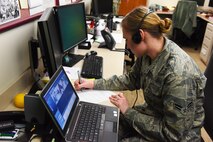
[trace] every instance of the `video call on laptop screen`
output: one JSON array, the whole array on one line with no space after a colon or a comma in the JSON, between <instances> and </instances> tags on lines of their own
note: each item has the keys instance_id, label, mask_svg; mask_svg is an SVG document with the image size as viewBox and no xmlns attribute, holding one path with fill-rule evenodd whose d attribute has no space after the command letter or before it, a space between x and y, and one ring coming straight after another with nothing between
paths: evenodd
<instances>
[{"instance_id":1,"label":"video call on laptop screen","mask_svg":"<svg viewBox=\"0 0 213 142\"><path fill-rule=\"evenodd\" d=\"M61 128L63 130L68 119L68 118L73 106L76 99L77 98L75 93L72 88L72 87L69 82L69 80L64 71L62 70L58 75L57 77L51 85L43 97L46 102L46 103L50 109L51 113L52 111L53 116Z\"/></svg>"}]
</instances>

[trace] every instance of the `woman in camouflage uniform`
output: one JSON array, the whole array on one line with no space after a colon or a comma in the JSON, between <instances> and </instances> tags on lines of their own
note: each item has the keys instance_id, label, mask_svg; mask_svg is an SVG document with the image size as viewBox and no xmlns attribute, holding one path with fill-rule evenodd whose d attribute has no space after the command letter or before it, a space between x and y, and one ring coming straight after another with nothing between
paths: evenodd
<instances>
[{"instance_id":1,"label":"woman in camouflage uniform","mask_svg":"<svg viewBox=\"0 0 213 142\"><path fill-rule=\"evenodd\" d=\"M171 19L166 19L162 20L154 13L148 13L146 8L140 7L135 9L126 16L121 23L123 30L123 36L126 40L127 46L137 57L136 61L130 72L121 76L114 76L108 79L99 79L94 81L82 79L82 85L75 81L75 88L78 90L82 88L109 90L113 90L117 91L122 90L130 90L143 89L145 101L145 103L134 107L134 108L129 107L128 101L126 99L121 93L110 97L110 101L120 109L121 113L119 129L119 140L124 142L133 141L160 141L164 142L171 141L176 141L180 142L191 141L195 142L201 140L201 128L203 124L204 117L203 100L204 97L203 90L205 86L206 78L201 72L196 64L180 47L170 40L166 38L163 34L168 32L171 27Z\"/></svg>"}]
</instances>

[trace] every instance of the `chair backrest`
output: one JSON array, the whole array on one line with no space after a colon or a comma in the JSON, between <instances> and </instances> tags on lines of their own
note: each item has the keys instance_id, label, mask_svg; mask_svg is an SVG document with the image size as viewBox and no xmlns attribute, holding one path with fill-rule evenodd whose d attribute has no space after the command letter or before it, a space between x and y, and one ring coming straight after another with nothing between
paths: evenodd
<instances>
[{"instance_id":1,"label":"chair backrest","mask_svg":"<svg viewBox=\"0 0 213 142\"><path fill-rule=\"evenodd\" d=\"M205 114L204 127L207 132L211 138L212 140L213 138L213 53L211 57L211 58L205 72L205 75L207 78L206 86L204 92L205 96L204 103Z\"/></svg>"},{"instance_id":2,"label":"chair backrest","mask_svg":"<svg viewBox=\"0 0 213 142\"><path fill-rule=\"evenodd\" d=\"M196 1L180 0L177 5L173 14L172 20L173 22L173 28L176 28L181 30L189 37L191 36L194 31L194 29L197 25L197 3Z\"/></svg>"}]
</instances>

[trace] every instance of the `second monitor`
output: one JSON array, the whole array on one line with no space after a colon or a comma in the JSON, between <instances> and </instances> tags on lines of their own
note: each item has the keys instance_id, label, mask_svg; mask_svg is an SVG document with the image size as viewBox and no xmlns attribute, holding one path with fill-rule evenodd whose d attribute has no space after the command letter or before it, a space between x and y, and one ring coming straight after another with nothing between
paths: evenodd
<instances>
[{"instance_id":1,"label":"second monitor","mask_svg":"<svg viewBox=\"0 0 213 142\"><path fill-rule=\"evenodd\" d=\"M56 10L59 28L59 32L61 39L61 41L62 49L64 53L68 52L82 42L87 40L87 29L85 11L84 4L82 3L78 3L80 4L75 4L58 7Z\"/></svg>"}]
</instances>

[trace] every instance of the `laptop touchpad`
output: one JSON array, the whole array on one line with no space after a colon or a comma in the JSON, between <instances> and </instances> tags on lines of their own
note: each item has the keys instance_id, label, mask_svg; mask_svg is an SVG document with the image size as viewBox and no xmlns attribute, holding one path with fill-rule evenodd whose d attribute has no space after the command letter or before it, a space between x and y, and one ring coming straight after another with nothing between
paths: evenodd
<instances>
[{"instance_id":1,"label":"laptop touchpad","mask_svg":"<svg viewBox=\"0 0 213 142\"><path fill-rule=\"evenodd\" d=\"M113 132L113 122L107 121L105 121L104 131Z\"/></svg>"}]
</instances>

